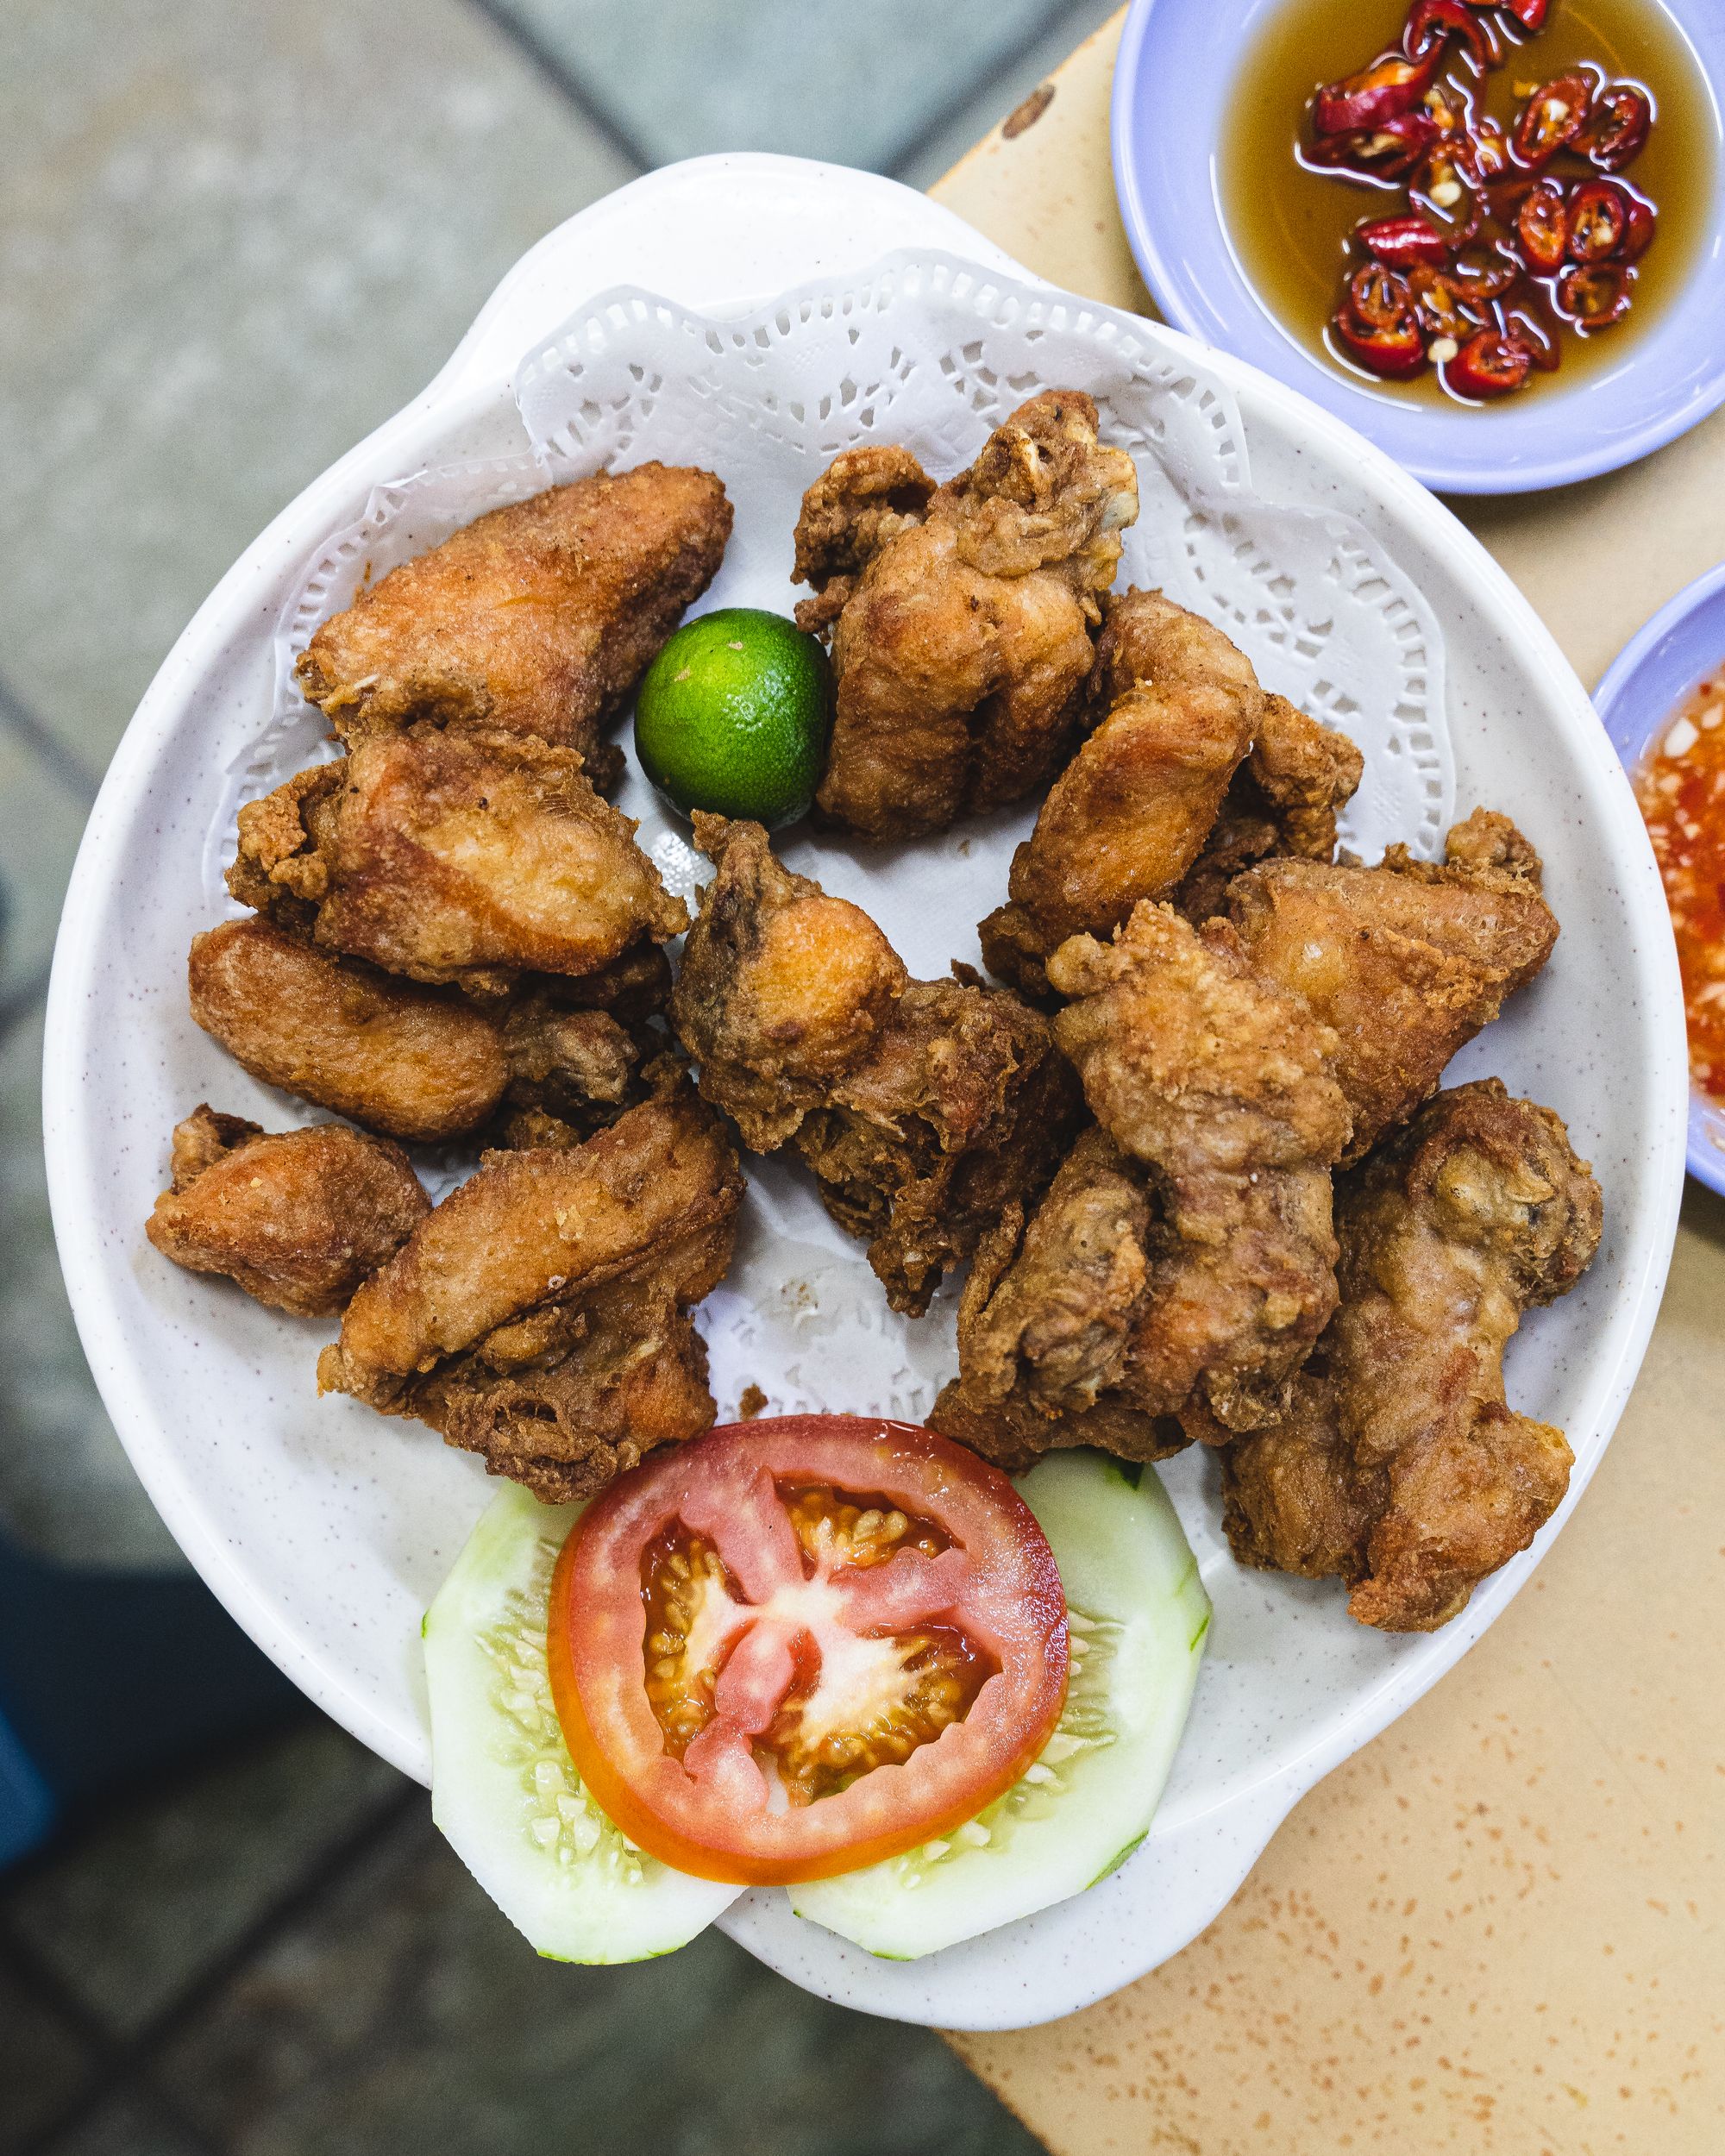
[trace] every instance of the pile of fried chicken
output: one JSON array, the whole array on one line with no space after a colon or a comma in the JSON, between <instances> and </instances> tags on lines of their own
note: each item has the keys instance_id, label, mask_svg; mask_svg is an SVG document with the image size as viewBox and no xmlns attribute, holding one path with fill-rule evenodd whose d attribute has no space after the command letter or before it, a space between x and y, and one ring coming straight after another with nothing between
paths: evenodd
<instances>
[{"instance_id":1,"label":"pile of fried chicken","mask_svg":"<svg viewBox=\"0 0 1725 2156\"><path fill-rule=\"evenodd\" d=\"M298 671L342 750L242 811L230 892L250 912L197 937L189 962L192 1015L254 1076L344 1119L276 1134L202 1106L173 1133L172 1177L147 1226L157 1249L283 1310L342 1319L318 1386L423 1421L551 1501L590 1495L654 1445L698 1435L716 1415L692 1310L725 1274L744 1186L737 1150L794 1154L898 1310L915 1315L961 1266L957 1365L931 1425L1011 1470L1075 1444L1151 1462L1196 1442L1218 1452L1230 1544L1244 1564L1345 1582L1355 1618L1389 1631L1435 1628L1540 1529L1565 1494L1571 1457L1562 1433L1508 1407L1502 1357L1524 1310L1567 1292L1597 1249L1601 1194L1555 1114L1490 1081L1443 1089L1448 1062L1546 965L1558 933L1534 849L1504 814L1477 808L1431 863L1396 845L1373 867L1337 854L1338 818L1361 778L1358 749L1273 693L1224 633L1155 592L1112 589L1138 498L1132 459L1103 442L1088 396L1049 391L1010 415L967 470L938 485L902 447L844 451L806 491L794 537L799 623L830 641L836 699L819 820L860 840L901 839L1040 795L1041 811L979 936L988 970L917 981L866 912L781 865L760 825L696 815L695 842L714 866L692 924L605 794L622 767L606 726L721 562L732 511L712 473L653 465L576 482L486 516L377 583L313 636ZM484 1146L478 1171L434 1208L403 1147L464 1138Z\"/></svg>"}]
</instances>

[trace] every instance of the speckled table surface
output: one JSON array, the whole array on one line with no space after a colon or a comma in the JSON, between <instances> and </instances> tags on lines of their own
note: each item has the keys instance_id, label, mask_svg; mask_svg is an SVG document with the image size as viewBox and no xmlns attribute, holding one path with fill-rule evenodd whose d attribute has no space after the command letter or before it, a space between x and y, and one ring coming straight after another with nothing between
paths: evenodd
<instances>
[{"instance_id":1,"label":"speckled table surface","mask_svg":"<svg viewBox=\"0 0 1725 2156\"><path fill-rule=\"evenodd\" d=\"M1725 1960L1719 1915L1725 1857L1725 1692L1717 1672L1725 1604L1725 1204L1690 1183L1664 1309L1635 1394L1588 1497L1526 1591L1466 1659L1410 1713L1316 1789L1287 1821L1234 1902L1195 1944L1150 1977L1086 2013L1038 2031L962 2040L961 2052L1059 2156L1175 2150L1201 2156L1464 2150L1472 2156L1702 2156L1725 2146ZM1725 413L1644 464L1557 495L1457 505L1527 593L1590 682L1652 611L1719 557ZM1119 18L1070 57L1033 124L989 135L933 192L1039 273L1111 304L1149 310L1114 210L1107 123Z\"/></svg>"}]
</instances>

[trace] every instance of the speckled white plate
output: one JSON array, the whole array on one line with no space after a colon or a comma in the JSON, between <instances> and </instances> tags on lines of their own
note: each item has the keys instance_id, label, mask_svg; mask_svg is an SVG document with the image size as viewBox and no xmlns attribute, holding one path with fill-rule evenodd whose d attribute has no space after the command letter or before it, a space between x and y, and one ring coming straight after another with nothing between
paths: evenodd
<instances>
[{"instance_id":1,"label":"speckled white plate","mask_svg":"<svg viewBox=\"0 0 1725 2156\"><path fill-rule=\"evenodd\" d=\"M316 1332L166 1265L147 1246L141 1225L163 1177L169 1126L201 1097L281 1128L295 1105L250 1084L191 1023L185 1006L185 951L209 916L202 846L229 768L270 709L272 629L317 547L357 516L373 486L424 464L518 452L524 441L507 384L520 355L598 291L628 283L719 314L906 247L938 247L1000 271L1017 266L949 213L894 184L843 169L752 155L691 161L639 181L559 229L516 266L431 388L305 490L222 580L163 666L114 759L72 875L49 1003L44 1092L51 1194L66 1277L92 1371L141 1478L192 1562L249 1633L337 1720L411 1774L427 1773L417 1620L486 1498L483 1472L418 1428L312 1396ZM1661 1294L1682 1183L1687 1084L1681 1005L1663 893L1628 783L1572 671L1504 574L1436 500L1335 420L1237 361L1206 355L1239 398L1257 484L1283 500L1341 509L1363 521L1419 586L1442 629L1458 809L1483 799L1512 811L1540 843L1564 935L1546 975L1457 1062L1458 1077L1495 1073L1559 1109L1605 1187L1607 1231L1597 1263L1568 1300L1533 1318L1511 1348L1509 1385L1518 1406L1567 1428L1578 1460L1568 1504L1579 1500L1633 1383ZM722 1921L735 1938L808 1989L867 2010L955 2028L1014 2028L1072 2011L1158 1965L1216 1915L1298 1796L1409 1705L1466 1651L1521 1585L1561 1519L1438 1635L1394 1640L1352 1626L1332 1587L1239 1571L1226 1555L1212 1463L1190 1453L1163 1470L1199 1555L1217 1617L1189 1729L1153 1833L1138 1856L1101 1886L1041 1916L915 1965L880 1962L794 1917L781 1894L748 1895ZM1145 325L1176 356L1186 340Z\"/></svg>"}]
</instances>

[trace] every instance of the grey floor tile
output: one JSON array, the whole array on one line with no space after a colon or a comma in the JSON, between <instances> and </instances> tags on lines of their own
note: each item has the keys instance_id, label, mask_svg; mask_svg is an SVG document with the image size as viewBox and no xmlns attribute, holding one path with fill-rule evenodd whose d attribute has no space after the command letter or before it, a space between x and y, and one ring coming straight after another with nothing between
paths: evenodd
<instances>
[{"instance_id":1,"label":"grey floor tile","mask_svg":"<svg viewBox=\"0 0 1725 2156\"><path fill-rule=\"evenodd\" d=\"M0 417L9 512L0 527L0 647L11 686L98 773L161 656L222 570L298 488L430 379L505 268L546 229L633 175L633 170L482 15L458 0L113 0L95 16L58 0L14 0L0 15L0 128L8 172L0 197Z\"/></svg>"},{"instance_id":2,"label":"grey floor tile","mask_svg":"<svg viewBox=\"0 0 1725 2156\"><path fill-rule=\"evenodd\" d=\"M145 2094L128 2094L108 2101L64 2134L56 2135L43 2147L39 2156L204 2156L200 2143L185 2131L163 2108Z\"/></svg>"},{"instance_id":3,"label":"grey floor tile","mask_svg":"<svg viewBox=\"0 0 1725 2156\"><path fill-rule=\"evenodd\" d=\"M1043 32L1062 10L1062 0L658 0L651 13L651 54L646 51L641 11L618 0L486 0L494 12L518 19L596 104L614 118L643 157L655 163L720 149L767 149L891 171L926 130Z\"/></svg>"},{"instance_id":4,"label":"grey floor tile","mask_svg":"<svg viewBox=\"0 0 1725 2156\"><path fill-rule=\"evenodd\" d=\"M0 2152L17 2149L42 2131L77 2098L94 2063L77 2034L32 1994L29 1985L3 1962L0 1960Z\"/></svg>"},{"instance_id":5,"label":"grey floor tile","mask_svg":"<svg viewBox=\"0 0 1725 2156\"><path fill-rule=\"evenodd\" d=\"M415 2156L427 2146L486 2151L486 2156L572 2156L649 2148L674 2156L1029 2156L1038 2147L931 2033L872 2021L808 1998L711 1932L681 1952L636 1966L592 1971L539 1961L485 1898L423 1815L237 1980L228 1997L169 2052L162 2084L204 2130L238 2156Z\"/></svg>"},{"instance_id":6,"label":"grey floor tile","mask_svg":"<svg viewBox=\"0 0 1725 2156\"><path fill-rule=\"evenodd\" d=\"M8 723L0 710L0 1005L16 994L26 982L43 974L51 956L66 886L88 812L90 793L68 779Z\"/></svg>"},{"instance_id":7,"label":"grey floor tile","mask_svg":"<svg viewBox=\"0 0 1725 2156\"><path fill-rule=\"evenodd\" d=\"M0 1522L27 1546L70 1564L102 1568L179 1569L184 1562L126 1458L89 1374L66 1294L53 1237L41 1149L41 1013L40 1003L0 1037Z\"/></svg>"},{"instance_id":8,"label":"grey floor tile","mask_svg":"<svg viewBox=\"0 0 1725 2156\"><path fill-rule=\"evenodd\" d=\"M129 2033L141 2027L241 1938L276 1901L304 1882L332 1850L380 1813L403 1787L396 1772L321 1718L171 1788L152 1794L28 1871L0 1900L0 1921L53 1968L62 1982L113 2028Z\"/></svg>"},{"instance_id":9,"label":"grey floor tile","mask_svg":"<svg viewBox=\"0 0 1725 2156\"><path fill-rule=\"evenodd\" d=\"M1076 47L1113 16L1120 0L1066 0L1041 36L1017 54L974 96L966 99L919 143L910 156L894 168L894 176L918 189L926 189L1054 72Z\"/></svg>"}]
</instances>

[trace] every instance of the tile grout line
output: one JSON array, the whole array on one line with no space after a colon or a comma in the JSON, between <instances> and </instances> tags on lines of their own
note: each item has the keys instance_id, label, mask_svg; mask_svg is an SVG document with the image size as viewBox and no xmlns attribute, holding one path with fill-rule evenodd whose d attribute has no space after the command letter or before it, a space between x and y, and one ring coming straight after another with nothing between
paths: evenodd
<instances>
[{"instance_id":1,"label":"tile grout line","mask_svg":"<svg viewBox=\"0 0 1725 2156\"><path fill-rule=\"evenodd\" d=\"M66 786L74 790L87 806L94 802L101 780L34 716L4 680L0 680L0 722L27 743Z\"/></svg>"},{"instance_id":2,"label":"tile grout line","mask_svg":"<svg viewBox=\"0 0 1725 2156\"><path fill-rule=\"evenodd\" d=\"M160 2090L154 2078L154 2062L166 2046L285 1930L369 1855L423 1798L424 1791L411 1783L316 1863L162 2008L129 2035L117 2034L81 2001L0 1915L0 1959L48 1999L98 2056L97 2068L80 2096L20 2147L16 2156L50 2156L59 2140L85 2122L109 2099L139 2087L207 2153L216 2149L207 2134Z\"/></svg>"},{"instance_id":3,"label":"tile grout line","mask_svg":"<svg viewBox=\"0 0 1725 2156\"><path fill-rule=\"evenodd\" d=\"M642 172L651 171L660 161L631 137L561 57L502 0L466 0L468 6L486 21L591 127Z\"/></svg>"},{"instance_id":4,"label":"tile grout line","mask_svg":"<svg viewBox=\"0 0 1725 2156\"><path fill-rule=\"evenodd\" d=\"M917 160L966 106L987 96L993 86L1003 83L1056 28L1063 16L1076 10L1067 0L1063 0L1037 28L1021 40L988 73L957 96L892 156L888 175L896 177Z\"/></svg>"}]
</instances>

